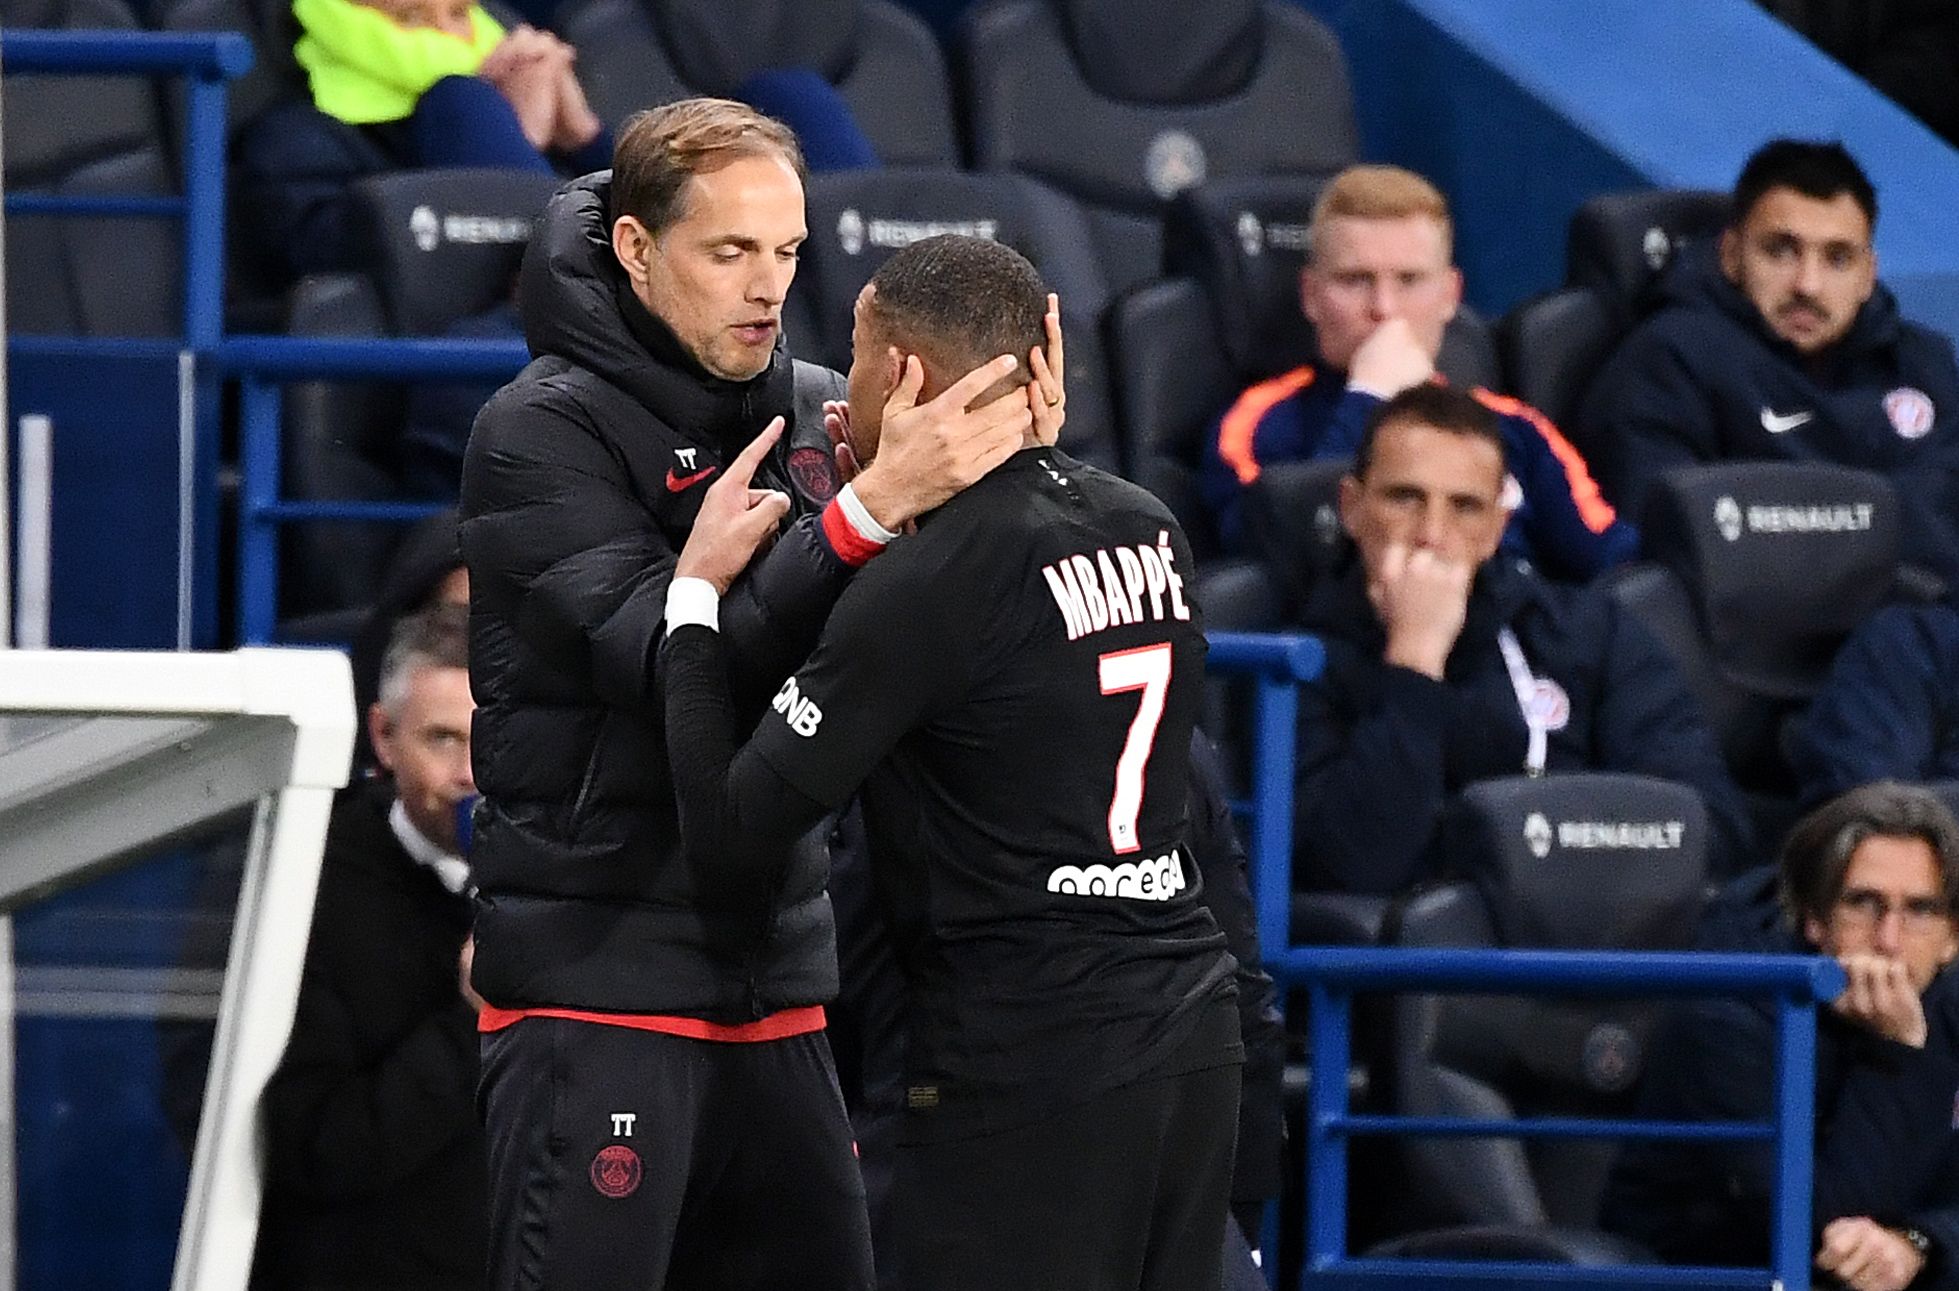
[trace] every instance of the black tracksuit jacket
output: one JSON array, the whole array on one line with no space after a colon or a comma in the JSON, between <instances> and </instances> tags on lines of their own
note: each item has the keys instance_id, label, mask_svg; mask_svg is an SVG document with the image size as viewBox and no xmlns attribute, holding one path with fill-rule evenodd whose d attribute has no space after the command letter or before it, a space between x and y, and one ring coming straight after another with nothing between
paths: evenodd
<instances>
[{"instance_id":1,"label":"black tracksuit jacket","mask_svg":"<svg viewBox=\"0 0 1959 1291\"><path fill-rule=\"evenodd\" d=\"M1663 282L1664 306L1628 337L1590 386L1578 420L1594 453L1599 483L1625 516L1639 522L1650 485L1671 467L1728 460L1819 461L1870 470L1890 477L1901 496L1903 556L1959 586L1959 368L1950 339L1901 317L1891 293L1880 284L1840 341L1811 360L1772 333L1751 301L1720 273L1711 244L1684 251Z\"/></svg>"},{"instance_id":2,"label":"black tracksuit jacket","mask_svg":"<svg viewBox=\"0 0 1959 1291\"><path fill-rule=\"evenodd\" d=\"M463 463L461 543L471 577L471 682L478 703L471 744L476 783L484 795L471 858L479 891L473 983L490 1004L682 1015L735 1024L833 997L837 980L825 850L815 839L757 885L729 885L694 869L681 853L654 666L669 579L710 477L780 413L793 420L754 482L791 494L791 521L769 552L740 579L719 610L739 698L755 711L808 652L851 569L825 538L818 513L838 487L819 402L844 393L835 373L792 362L780 346L764 374L738 384L711 377L633 296L609 246L608 171L571 183L550 202L524 262L518 299L534 361L483 408Z\"/></svg>"}]
</instances>

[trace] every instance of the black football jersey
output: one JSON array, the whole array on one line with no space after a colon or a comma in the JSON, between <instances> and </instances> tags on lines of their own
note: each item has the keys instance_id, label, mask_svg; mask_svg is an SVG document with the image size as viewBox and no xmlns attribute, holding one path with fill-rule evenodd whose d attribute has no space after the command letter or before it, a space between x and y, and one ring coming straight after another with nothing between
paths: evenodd
<instances>
[{"instance_id":1,"label":"black football jersey","mask_svg":"<svg viewBox=\"0 0 1959 1291\"><path fill-rule=\"evenodd\" d=\"M757 757L801 797L835 808L861 789L877 884L912 993L908 1104L924 1123L986 1128L1180 1064L1217 1060L1236 1045L1236 1021L1209 1005L1230 996L1230 959L1199 893L1199 874L1185 846L1189 743L1201 702L1205 640L1186 580L1193 569L1188 544L1167 509L1146 491L1050 449L1028 449L932 514L859 573L839 601L812 657L783 686L734 767Z\"/></svg>"}]
</instances>

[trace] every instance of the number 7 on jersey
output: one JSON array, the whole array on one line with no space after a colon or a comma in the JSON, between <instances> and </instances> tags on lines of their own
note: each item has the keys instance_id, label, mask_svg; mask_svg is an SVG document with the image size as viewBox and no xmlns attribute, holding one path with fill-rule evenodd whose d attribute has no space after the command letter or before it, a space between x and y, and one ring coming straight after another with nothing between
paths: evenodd
<instances>
[{"instance_id":1,"label":"number 7 on jersey","mask_svg":"<svg viewBox=\"0 0 1959 1291\"><path fill-rule=\"evenodd\" d=\"M1172 672L1172 645L1165 643L1099 655L1097 662L1101 692L1105 696L1141 690L1140 702L1115 768L1114 791L1108 815L1108 831L1113 850L1119 854L1139 851L1137 824L1143 800L1146 770L1161 719Z\"/></svg>"}]
</instances>

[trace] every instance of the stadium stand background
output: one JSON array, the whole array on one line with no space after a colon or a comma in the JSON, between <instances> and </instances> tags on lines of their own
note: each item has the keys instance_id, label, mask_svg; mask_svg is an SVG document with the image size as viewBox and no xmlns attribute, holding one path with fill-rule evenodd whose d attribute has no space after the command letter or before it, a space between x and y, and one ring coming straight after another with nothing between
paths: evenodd
<instances>
[{"instance_id":1,"label":"stadium stand background","mask_svg":"<svg viewBox=\"0 0 1959 1291\"><path fill-rule=\"evenodd\" d=\"M1959 334L1959 245L1949 234L1959 154L1749 0L1645 0L1638 6L1582 6L1568 0L825 0L822 4L671 3L655 19L637 0L568 0L552 18L586 51L595 100L611 118L652 94L727 90L762 63L748 33L764 31L769 52L832 74L887 165L928 168L934 199L909 210L875 177L826 179L812 186L812 217L825 219L791 325L809 334L808 352L841 362L840 302L876 266L851 246L873 201L896 203L883 219L1026 229L1027 249L1062 284L1077 381L1093 387L1071 409L1090 454L1177 498L1179 469L1194 461L1194 438L1240 383L1283 365L1303 340L1275 261L1296 248L1273 233L1303 225L1312 183L1354 158L1395 161L1432 176L1450 197L1475 312L1509 341L1507 370L1480 319L1466 319L1448 367L1546 403L1525 368L1541 347L1522 329L1539 297L1563 284L1595 293L1575 308L1606 313L1602 344L1639 284L1587 273L1572 217L1597 195L1630 189L1724 189L1743 156L1774 133L1842 137L1866 164L1880 191L1883 276L1911 315ZM158 1113L154 1045L143 1026L23 1020L18 1093L22 1198L21 1285L165 1286L184 1160ZM164 525L156 482L175 468L175 388L94 372L77 382L72 359L10 354L10 395L16 410L32 405L36 386L94 387L71 417L140 448L72 461L57 480L56 645L168 645L175 611L155 582L175 575L174 522ZM175 333L180 269L168 231L130 221L10 219L6 227L9 337L24 332L165 338ZM173 89L139 80L7 81L4 120L7 191L172 191L182 106ZM440 329L453 307L432 297L409 219L475 211L473 196L376 195L375 256L364 272L272 293L259 281L234 222L229 324L239 330L406 335ZM168 966L193 909L194 877L217 860L177 858L21 920L19 955L26 962ZM260 59L231 104L238 129L280 97L300 92L289 20L276 0L8 0L0 24L138 30L243 29ZM300 495L403 497L389 429L399 424L400 389L297 388L287 401ZM391 544L368 534L358 558L320 539L291 542L287 613L353 612ZM234 449L214 439L203 445L199 644L228 644L215 517ZM1230 570L1213 567L1207 591L1222 620L1257 626L1277 610ZM1705 236L1641 208L1593 240L1612 254L1650 227ZM1255 266L1236 214L1259 204L1260 250L1291 251ZM890 60L912 103L877 94L875 60ZM1567 316L1537 316L1539 333L1569 333Z\"/></svg>"}]
</instances>

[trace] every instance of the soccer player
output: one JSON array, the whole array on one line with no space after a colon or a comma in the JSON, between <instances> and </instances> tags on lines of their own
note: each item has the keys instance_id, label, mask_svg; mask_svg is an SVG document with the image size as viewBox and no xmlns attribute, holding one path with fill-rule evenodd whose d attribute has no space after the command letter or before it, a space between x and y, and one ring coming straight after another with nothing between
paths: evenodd
<instances>
[{"instance_id":1,"label":"soccer player","mask_svg":"<svg viewBox=\"0 0 1959 1291\"><path fill-rule=\"evenodd\" d=\"M874 870L910 991L905 1112L893 1197L898 1282L910 1291L1197 1291L1218 1286L1242 1057L1230 957L1200 895L1185 841L1189 741L1201 698L1204 636L1185 589L1190 549L1167 509L1140 488L1076 462L1030 434L1021 452L933 512L856 577L840 598L816 648L739 750L717 623L717 602L787 499L747 487L745 465L767 452L766 433L710 492L674 571L660 661L684 848L703 879L738 889L771 883L799 836L860 789ZM1041 344L1046 288L1020 255L986 240L944 235L913 244L885 263L857 303L848 434L858 461L874 461L887 391L934 393L981 357ZM1032 398L1012 376L975 400Z\"/></svg>"}]
</instances>

